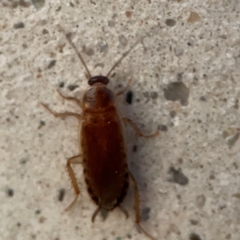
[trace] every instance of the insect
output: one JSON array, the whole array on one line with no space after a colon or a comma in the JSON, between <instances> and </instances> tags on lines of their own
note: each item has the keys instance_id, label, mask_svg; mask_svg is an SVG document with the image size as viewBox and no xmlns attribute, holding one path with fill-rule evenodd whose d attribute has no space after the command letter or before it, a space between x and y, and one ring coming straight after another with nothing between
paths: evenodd
<instances>
[{"instance_id":1,"label":"insect","mask_svg":"<svg viewBox=\"0 0 240 240\"><path fill-rule=\"evenodd\" d=\"M94 222L95 218L101 209L110 211L118 207L128 218L128 213L121 204L126 196L129 185L129 178L134 185L135 195L135 204L136 224L147 237L154 239L140 224L140 210L138 184L128 168L127 161L125 141L123 131L123 122L129 123L137 133L140 136L147 138L153 137L157 135L158 131L151 135L145 136L135 124L128 118L121 118L115 103L115 98L122 94L126 91L128 86L122 90L115 94L108 87L109 77L112 72L138 43L137 41L128 51L123 54L119 60L115 63L106 76L96 76L92 77L88 68L82 56L71 39L71 34L66 34L64 30L60 27L61 31L63 31L68 41L78 56L86 71L89 87L83 95L81 100L74 97L64 96L59 90L58 92L61 97L67 100L75 102L82 110L81 114L70 112L57 113L52 110L45 104L41 103L43 107L56 117L63 117L74 116L82 125L80 135L80 142L82 153L72 157L67 160L67 168L75 193L75 198L66 210L69 210L76 202L80 193L76 178L72 166L74 164L82 164L86 184L88 192L93 201L98 206L92 216L92 222Z\"/></svg>"}]
</instances>

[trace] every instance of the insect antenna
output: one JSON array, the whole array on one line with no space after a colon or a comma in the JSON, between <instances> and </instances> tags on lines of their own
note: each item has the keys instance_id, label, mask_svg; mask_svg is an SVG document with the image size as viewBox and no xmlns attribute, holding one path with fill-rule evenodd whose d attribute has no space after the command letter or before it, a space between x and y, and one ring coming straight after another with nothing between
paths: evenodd
<instances>
[{"instance_id":1,"label":"insect antenna","mask_svg":"<svg viewBox=\"0 0 240 240\"><path fill-rule=\"evenodd\" d=\"M71 37L71 33L66 33L64 29L59 25L58 26L60 29L65 35L67 40L72 47L76 53L82 64L86 70L87 72L87 77L90 79L92 77L90 72L81 54L78 50L75 44L72 42Z\"/></svg>"},{"instance_id":2,"label":"insect antenna","mask_svg":"<svg viewBox=\"0 0 240 240\"><path fill-rule=\"evenodd\" d=\"M122 61L135 47L139 44L140 40L137 40L127 51L123 53L119 60L115 63L107 74L106 77L110 78L109 77L112 72Z\"/></svg>"}]
</instances>

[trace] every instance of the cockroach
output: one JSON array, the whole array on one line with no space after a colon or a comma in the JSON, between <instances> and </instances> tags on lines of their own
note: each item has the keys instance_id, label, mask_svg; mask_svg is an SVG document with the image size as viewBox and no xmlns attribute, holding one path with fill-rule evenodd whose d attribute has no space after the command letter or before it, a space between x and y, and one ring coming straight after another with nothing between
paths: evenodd
<instances>
[{"instance_id":1,"label":"cockroach","mask_svg":"<svg viewBox=\"0 0 240 240\"><path fill-rule=\"evenodd\" d=\"M61 31L63 31L67 40L76 53L86 71L89 86L83 95L81 100L74 97L64 96L59 90L58 92L61 97L67 100L75 102L82 110L81 114L69 112L58 113L52 110L45 104L41 103L43 107L56 117L64 118L70 116L75 117L82 125L80 135L80 145L82 153L67 159L67 168L75 193L75 198L66 210L69 210L76 202L80 193L75 174L71 165L76 164L82 164L86 184L88 192L94 203L98 206L92 216L92 223L100 210L110 211L118 207L128 218L128 213L121 205L127 193L130 178L134 186L135 196L135 221L137 225L145 235L151 239L156 239L146 232L140 224L139 192L137 183L134 177L128 168L125 143L123 131L123 122L129 123L139 136L147 138L153 137L157 135L158 131L151 135L145 136L130 118L121 118L115 103L115 98L122 94L127 90L128 86L122 90L115 94L108 88L109 76L113 71L138 43L138 41L127 51L121 56L119 60L115 63L105 77L101 75L92 77L88 68L82 56L71 39L71 34L67 33L60 27Z\"/></svg>"}]
</instances>

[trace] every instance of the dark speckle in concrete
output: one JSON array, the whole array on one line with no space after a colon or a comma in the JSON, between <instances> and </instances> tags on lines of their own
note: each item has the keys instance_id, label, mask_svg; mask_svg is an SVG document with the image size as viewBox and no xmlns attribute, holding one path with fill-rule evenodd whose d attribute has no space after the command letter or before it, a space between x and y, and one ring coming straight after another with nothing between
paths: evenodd
<instances>
[{"instance_id":1,"label":"dark speckle in concrete","mask_svg":"<svg viewBox=\"0 0 240 240\"><path fill-rule=\"evenodd\" d=\"M29 158L21 158L23 159L19 159L21 160L19 161L21 165L25 165L27 163L28 159Z\"/></svg>"},{"instance_id":2,"label":"dark speckle in concrete","mask_svg":"<svg viewBox=\"0 0 240 240\"><path fill-rule=\"evenodd\" d=\"M177 80L180 81L181 81L183 77L183 73L178 73L177 76Z\"/></svg>"},{"instance_id":3,"label":"dark speckle in concrete","mask_svg":"<svg viewBox=\"0 0 240 240\"><path fill-rule=\"evenodd\" d=\"M26 25L22 22L17 22L19 23L14 24L14 28L17 29L24 28L25 26Z\"/></svg>"},{"instance_id":4,"label":"dark speckle in concrete","mask_svg":"<svg viewBox=\"0 0 240 240\"><path fill-rule=\"evenodd\" d=\"M39 124L38 129L40 129L44 126L45 126L46 123L44 122L46 121L40 120Z\"/></svg>"},{"instance_id":5,"label":"dark speckle in concrete","mask_svg":"<svg viewBox=\"0 0 240 240\"><path fill-rule=\"evenodd\" d=\"M28 7L32 4L31 3L23 0L20 0L19 2L19 6L27 8Z\"/></svg>"},{"instance_id":6,"label":"dark speckle in concrete","mask_svg":"<svg viewBox=\"0 0 240 240\"><path fill-rule=\"evenodd\" d=\"M120 35L119 37L119 41L122 46L126 46L128 44L128 40L124 35Z\"/></svg>"},{"instance_id":7,"label":"dark speckle in concrete","mask_svg":"<svg viewBox=\"0 0 240 240\"><path fill-rule=\"evenodd\" d=\"M228 239L226 240L231 239L231 234L230 233L226 235L225 239Z\"/></svg>"},{"instance_id":8,"label":"dark speckle in concrete","mask_svg":"<svg viewBox=\"0 0 240 240\"><path fill-rule=\"evenodd\" d=\"M147 207L143 209L141 215L141 220L143 221L147 221L149 219L149 215L151 210L151 208Z\"/></svg>"},{"instance_id":9,"label":"dark speckle in concrete","mask_svg":"<svg viewBox=\"0 0 240 240\"><path fill-rule=\"evenodd\" d=\"M49 63L47 68L49 69L55 66L56 62L56 60L51 60Z\"/></svg>"},{"instance_id":10,"label":"dark speckle in concrete","mask_svg":"<svg viewBox=\"0 0 240 240\"><path fill-rule=\"evenodd\" d=\"M109 47L108 44L109 43L101 42L98 44L99 50L101 53L107 53Z\"/></svg>"},{"instance_id":11,"label":"dark speckle in concrete","mask_svg":"<svg viewBox=\"0 0 240 240\"><path fill-rule=\"evenodd\" d=\"M131 104L133 99L133 93L130 89L126 94L126 102L129 104Z\"/></svg>"},{"instance_id":12,"label":"dark speckle in concrete","mask_svg":"<svg viewBox=\"0 0 240 240\"><path fill-rule=\"evenodd\" d=\"M79 87L79 85L75 84L70 84L69 86L68 84L68 88L70 91L74 91L75 89Z\"/></svg>"},{"instance_id":13,"label":"dark speckle in concrete","mask_svg":"<svg viewBox=\"0 0 240 240\"><path fill-rule=\"evenodd\" d=\"M130 18L132 16L132 12L130 11L126 11L125 13L126 17Z\"/></svg>"},{"instance_id":14,"label":"dark speckle in concrete","mask_svg":"<svg viewBox=\"0 0 240 240\"><path fill-rule=\"evenodd\" d=\"M41 216L39 219L39 223L44 223L47 219L45 217Z\"/></svg>"},{"instance_id":15,"label":"dark speckle in concrete","mask_svg":"<svg viewBox=\"0 0 240 240\"><path fill-rule=\"evenodd\" d=\"M132 150L134 152L138 151L137 150L137 145L133 145Z\"/></svg>"},{"instance_id":16,"label":"dark speckle in concrete","mask_svg":"<svg viewBox=\"0 0 240 240\"><path fill-rule=\"evenodd\" d=\"M233 147L239 138L240 134L238 131L237 133L236 133L232 136L231 136L227 139L227 143L230 148Z\"/></svg>"},{"instance_id":17,"label":"dark speckle in concrete","mask_svg":"<svg viewBox=\"0 0 240 240\"><path fill-rule=\"evenodd\" d=\"M158 93L156 92L151 92L150 95L152 99L157 99L158 97Z\"/></svg>"},{"instance_id":18,"label":"dark speckle in concrete","mask_svg":"<svg viewBox=\"0 0 240 240\"><path fill-rule=\"evenodd\" d=\"M19 222L17 223L17 227L21 227L22 224Z\"/></svg>"},{"instance_id":19,"label":"dark speckle in concrete","mask_svg":"<svg viewBox=\"0 0 240 240\"><path fill-rule=\"evenodd\" d=\"M231 196L237 198L240 200L240 193L236 193Z\"/></svg>"},{"instance_id":20,"label":"dark speckle in concrete","mask_svg":"<svg viewBox=\"0 0 240 240\"><path fill-rule=\"evenodd\" d=\"M207 101L205 97L203 96L201 96L200 99L200 101L205 101L203 102Z\"/></svg>"},{"instance_id":21,"label":"dark speckle in concrete","mask_svg":"<svg viewBox=\"0 0 240 240\"><path fill-rule=\"evenodd\" d=\"M41 209L40 211L39 209L35 211L35 214L38 215L41 213Z\"/></svg>"},{"instance_id":22,"label":"dark speckle in concrete","mask_svg":"<svg viewBox=\"0 0 240 240\"><path fill-rule=\"evenodd\" d=\"M201 194L203 195L198 195L196 198L196 203L197 207L201 208L205 205L206 199L205 195Z\"/></svg>"},{"instance_id":23,"label":"dark speckle in concrete","mask_svg":"<svg viewBox=\"0 0 240 240\"><path fill-rule=\"evenodd\" d=\"M88 48L86 51L86 55L91 56L95 55L94 54L94 50L92 48Z\"/></svg>"},{"instance_id":24,"label":"dark speckle in concrete","mask_svg":"<svg viewBox=\"0 0 240 240\"><path fill-rule=\"evenodd\" d=\"M199 235L195 233L191 233L189 236L189 240L202 240L200 236Z\"/></svg>"},{"instance_id":25,"label":"dark speckle in concrete","mask_svg":"<svg viewBox=\"0 0 240 240\"><path fill-rule=\"evenodd\" d=\"M7 196L9 197L13 197L14 195L14 190L11 188L7 188L6 191Z\"/></svg>"},{"instance_id":26,"label":"dark speckle in concrete","mask_svg":"<svg viewBox=\"0 0 240 240\"><path fill-rule=\"evenodd\" d=\"M188 184L189 181L187 177L183 174L181 168L177 169L173 168L175 167L170 167L169 172L170 175L169 182L173 182L178 184L180 185L184 185Z\"/></svg>"},{"instance_id":27,"label":"dark speckle in concrete","mask_svg":"<svg viewBox=\"0 0 240 240\"><path fill-rule=\"evenodd\" d=\"M173 82L169 84L168 85L165 89L164 87L164 94L166 99L172 101L180 101L180 102L183 106L187 106L188 104L189 93L189 89L187 88L183 82Z\"/></svg>"},{"instance_id":28,"label":"dark speckle in concrete","mask_svg":"<svg viewBox=\"0 0 240 240\"><path fill-rule=\"evenodd\" d=\"M108 26L111 27L115 27L115 21L111 20L109 21L108 22Z\"/></svg>"},{"instance_id":29,"label":"dark speckle in concrete","mask_svg":"<svg viewBox=\"0 0 240 240\"><path fill-rule=\"evenodd\" d=\"M166 19L165 23L167 23L165 24L171 27L175 26L176 25L176 21L172 19Z\"/></svg>"},{"instance_id":30,"label":"dark speckle in concrete","mask_svg":"<svg viewBox=\"0 0 240 240\"><path fill-rule=\"evenodd\" d=\"M193 225L198 225L199 222L197 221L199 220L191 219L190 218L190 223Z\"/></svg>"},{"instance_id":31,"label":"dark speckle in concrete","mask_svg":"<svg viewBox=\"0 0 240 240\"><path fill-rule=\"evenodd\" d=\"M60 82L59 85L60 88L63 88L65 84L64 82Z\"/></svg>"},{"instance_id":32,"label":"dark speckle in concrete","mask_svg":"<svg viewBox=\"0 0 240 240\"><path fill-rule=\"evenodd\" d=\"M32 2L36 9L39 10L44 7L45 3L45 0L32 0Z\"/></svg>"},{"instance_id":33,"label":"dark speckle in concrete","mask_svg":"<svg viewBox=\"0 0 240 240\"><path fill-rule=\"evenodd\" d=\"M48 34L50 32L46 29L43 29L42 32L44 34Z\"/></svg>"},{"instance_id":34,"label":"dark speckle in concrete","mask_svg":"<svg viewBox=\"0 0 240 240\"><path fill-rule=\"evenodd\" d=\"M158 126L158 130L163 131L168 131L168 127L165 125L161 124Z\"/></svg>"},{"instance_id":35,"label":"dark speckle in concrete","mask_svg":"<svg viewBox=\"0 0 240 240\"><path fill-rule=\"evenodd\" d=\"M60 202L64 200L65 193L65 189L63 188L61 188L58 192L58 199Z\"/></svg>"},{"instance_id":36,"label":"dark speckle in concrete","mask_svg":"<svg viewBox=\"0 0 240 240\"><path fill-rule=\"evenodd\" d=\"M172 118L176 117L177 114L175 110L173 110L169 112L170 117Z\"/></svg>"}]
</instances>

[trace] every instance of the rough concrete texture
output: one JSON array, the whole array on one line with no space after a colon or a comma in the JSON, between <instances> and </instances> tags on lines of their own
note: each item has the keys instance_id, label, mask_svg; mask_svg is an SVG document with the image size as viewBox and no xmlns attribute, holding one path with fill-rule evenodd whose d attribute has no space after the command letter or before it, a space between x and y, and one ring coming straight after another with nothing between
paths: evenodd
<instances>
[{"instance_id":1,"label":"rough concrete texture","mask_svg":"<svg viewBox=\"0 0 240 240\"><path fill-rule=\"evenodd\" d=\"M66 159L78 153L78 123L74 118L56 119L41 106L41 102L48 103L51 108L57 111L81 111L76 105L61 99L56 90L60 89L65 95L78 96L87 86L86 72L75 53L58 27L58 23L68 32L72 32L72 38L87 63L92 75L106 74L118 58L138 39L142 38L141 42L116 70L110 85L116 91L127 85L128 79L133 78L129 86L134 95L126 100L132 102L129 106L126 102L125 95L118 99L118 104L123 116L128 116L135 121L144 133L150 133L159 127L161 135L151 139L140 139L130 127L126 125L129 166L139 185L141 198L142 224L145 229L159 240L240 240L240 143L238 129L240 125L239 116L240 76L240 2L235 0L220 1L216 0L171 0L146 0L116 1L74 0L70 1L50 0L18 1L0 0L0 7L0 142L1 167L0 172L0 239L5 240L73 240L78 239L105 240L148 239L139 232L134 223L133 192L132 185L123 205L130 212L127 221L119 208L110 213L104 222L100 213L95 222L91 224L91 217L96 208L87 193L81 166L74 166L81 192L79 199L74 207L68 212L63 211L74 198L74 191L65 167Z\"/></svg>"}]
</instances>

